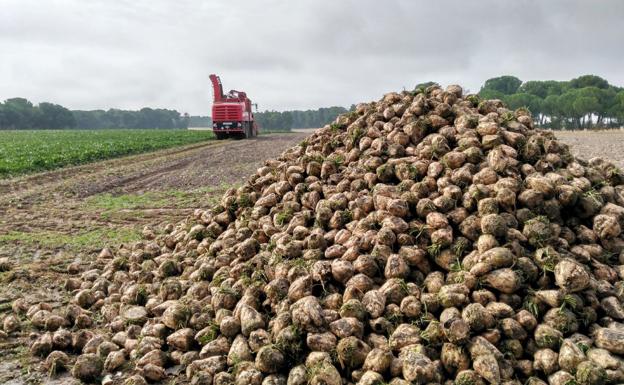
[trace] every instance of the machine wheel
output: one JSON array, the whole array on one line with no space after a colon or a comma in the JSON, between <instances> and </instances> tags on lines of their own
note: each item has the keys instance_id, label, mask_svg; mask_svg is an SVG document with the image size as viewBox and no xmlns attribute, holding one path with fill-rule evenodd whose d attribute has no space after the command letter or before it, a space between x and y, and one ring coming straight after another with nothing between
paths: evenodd
<instances>
[{"instance_id":1,"label":"machine wheel","mask_svg":"<svg viewBox=\"0 0 624 385\"><path fill-rule=\"evenodd\" d=\"M226 139L227 135L227 134L220 132L215 132L215 135L217 140L221 140Z\"/></svg>"},{"instance_id":2,"label":"machine wheel","mask_svg":"<svg viewBox=\"0 0 624 385\"><path fill-rule=\"evenodd\" d=\"M247 139L251 137L252 135L250 127L247 121L246 123L245 121L244 126L244 139Z\"/></svg>"}]
</instances>

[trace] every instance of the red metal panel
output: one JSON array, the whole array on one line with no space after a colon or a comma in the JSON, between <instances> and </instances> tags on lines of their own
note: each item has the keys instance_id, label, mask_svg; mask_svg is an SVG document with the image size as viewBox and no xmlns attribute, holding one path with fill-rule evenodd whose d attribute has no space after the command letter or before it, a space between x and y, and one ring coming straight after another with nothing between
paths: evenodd
<instances>
[{"instance_id":1,"label":"red metal panel","mask_svg":"<svg viewBox=\"0 0 624 385\"><path fill-rule=\"evenodd\" d=\"M242 121L242 103L237 103L219 104L215 103L213 106L213 121Z\"/></svg>"},{"instance_id":2,"label":"red metal panel","mask_svg":"<svg viewBox=\"0 0 624 385\"><path fill-rule=\"evenodd\" d=\"M217 76L211 73L210 77L211 83L212 81L214 99L213 99L215 103L221 101L223 98L223 90L220 78Z\"/></svg>"}]
</instances>

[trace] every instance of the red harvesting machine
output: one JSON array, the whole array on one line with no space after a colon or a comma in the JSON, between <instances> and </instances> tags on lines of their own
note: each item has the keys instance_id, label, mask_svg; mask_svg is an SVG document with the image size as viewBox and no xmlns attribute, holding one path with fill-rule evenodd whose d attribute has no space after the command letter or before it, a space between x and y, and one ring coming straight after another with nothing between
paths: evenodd
<instances>
[{"instance_id":1,"label":"red harvesting machine","mask_svg":"<svg viewBox=\"0 0 624 385\"><path fill-rule=\"evenodd\" d=\"M223 87L220 79L216 74L211 74L210 79L212 83L214 95L212 110L213 131L218 139L222 139L230 137L243 138L248 138L257 136L258 130L252 111L252 102L247 96L245 92L232 90L226 95L223 94Z\"/></svg>"}]
</instances>

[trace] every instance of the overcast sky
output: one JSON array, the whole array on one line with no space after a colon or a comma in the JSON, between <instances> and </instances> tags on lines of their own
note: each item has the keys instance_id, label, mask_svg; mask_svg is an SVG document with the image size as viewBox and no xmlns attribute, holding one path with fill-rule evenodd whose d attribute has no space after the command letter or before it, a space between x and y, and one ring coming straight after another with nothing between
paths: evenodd
<instances>
[{"instance_id":1,"label":"overcast sky","mask_svg":"<svg viewBox=\"0 0 624 385\"><path fill-rule=\"evenodd\" d=\"M385 92L413 87L417 83L432 80L444 84L458 83L475 92L487 78L511 73L523 80L567 79L586 73L598 74L616 85L624 86L624 1L478 0L421 1L403 0L175 0L0 0L0 100L21 95L35 102L50 101L74 109L140 108L144 106L172 108L193 114L208 115L212 98L208 75L213 72L220 75L226 91L232 88L245 91L264 110L306 109L376 100Z\"/></svg>"}]
</instances>

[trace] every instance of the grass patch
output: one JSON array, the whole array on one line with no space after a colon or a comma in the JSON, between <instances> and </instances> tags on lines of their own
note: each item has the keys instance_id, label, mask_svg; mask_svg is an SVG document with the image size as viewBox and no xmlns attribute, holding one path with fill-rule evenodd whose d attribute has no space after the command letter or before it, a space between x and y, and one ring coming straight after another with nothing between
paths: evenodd
<instances>
[{"instance_id":1,"label":"grass patch","mask_svg":"<svg viewBox=\"0 0 624 385\"><path fill-rule=\"evenodd\" d=\"M141 236L140 232L136 229L123 227L114 229L106 228L101 228L85 231L78 231L73 234L69 234L53 231L30 232L16 231L10 231L5 234L0 234L0 246L6 244L18 244L28 246L36 246L49 249L65 247L73 250L86 248L93 249L101 248L113 244L128 243L140 240Z\"/></svg>"},{"instance_id":2,"label":"grass patch","mask_svg":"<svg viewBox=\"0 0 624 385\"><path fill-rule=\"evenodd\" d=\"M203 207L209 207L215 204L218 200L221 193L232 187L238 187L234 185L221 184L223 185L216 187L206 187L189 191L177 190L153 191L140 194L121 194L117 195L108 193L95 195L87 198L83 204L83 208L88 211L95 211L100 212L103 218L109 218L114 214L123 210L160 209L173 209Z\"/></svg>"},{"instance_id":3,"label":"grass patch","mask_svg":"<svg viewBox=\"0 0 624 385\"><path fill-rule=\"evenodd\" d=\"M108 193L88 197L85 204L90 208L117 211L115 210L155 207L162 207L162 204L165 198L164 194L158 194L151 192L139 195L133 194L115 195Z\"/></svg>"}]
</instances>

